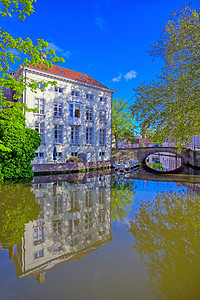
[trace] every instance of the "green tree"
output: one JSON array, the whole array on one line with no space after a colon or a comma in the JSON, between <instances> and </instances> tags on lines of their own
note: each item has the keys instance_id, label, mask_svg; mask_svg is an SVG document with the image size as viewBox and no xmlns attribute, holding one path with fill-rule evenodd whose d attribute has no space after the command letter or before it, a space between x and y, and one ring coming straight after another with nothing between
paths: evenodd
<instances>
[{"instance_id":1,"label":"green tree","mask_svg":"<svg viewBox=\"0 0 200 300\"><path fill-rule=\"evenodd\" d=\"M127 139L128 140L132 142L134 142L134 135L135 127L132 115L128 105L127 105L125 100L116 98L117 99L113 99L112 106L112 129L113 141L115 142L115 146L117 149L117 144L119 140Z\"/></svg>"},{"instance_id":2,"label":"green tree","mask_svg":"<svg viewBox=\"0 0 200 300\"><path fill-rule=\"evenodd\" d=\"M58 58L55 53L53 49L46 49L50 44L42 39L37 39L37 42L32 42L30 38L22 39L21 37L17 38L13 37L0 26L0 71L1 75L0 82L0 105L4 107L13 106L14 104L9 104L6 100L4 93L4 88L12 88L14 92L14 99L16 100L20 99L23 92L29 86L34 92L38 88L38 84L33 80L31 80L25 77L17 80L10 75L10 72L13 72L13 65L17 63L21 65L22 67L28 65L36 65L39 69L44 69L48 67L52 67L52 62L64 62L64 58ZM27 16L31 15L34 11L33 3L36 0L0 0L0 17L8 17L17 16L17 18L23 21L25 20ZM45 88L49 84L56 84L56 82L45 82L41 81ZM23 104L24 108L27 105ZM42 87L39 89L43 89Z\"/></svg>"},{"instance_id":3,"label":"green tree","mask_svg":"<svg viewBox=\"0 0 200 300\"><path fill-rule=\"evenodd\" d=\"M31 185L25 184L14 184L8 183L10 184L4 184L0 185L0 243L3 244L7 248L19 243L24 234L25 224L36 219L37 219L39 213L41 209L40 205L35 202L35 197L31 189Z\"/></svg>"},{"instance_id":4,"label":"green tree","mask_svg":"<svg viewBox=\"0 0 200 300\"><path fill-rule=\"evenodd\" d=\"M135 192L135 188L136 188L133 180L122 180L118 178L114 177L112 178L111 189L111 218L114 222L115 221L121 220L123 222L129 215L131 208L131 206L133 203Z\"/></svg>"},{"instance_id":5,"label":"green tree","mask_svg":"<svg viewBox=\"0 0 200 300\"><path fill-rule=\"evenodd\" d=\"M154 130L158 141L163 144L164 139L168 138L176 143L179 148L184 145L188 145L193 135L200 133L200 123L199 119L200 107L199 96L200 88L199 83L200 79L199 64L200 17L200 13L186 5L180 12L175 12L168 23L167 22L158 42L154 44L151 53L154 57L159 56L163 59L164 63L161 74L157 80L153 80L148 84L144 83L136 89L136 98L135 103L132 107L132 112L141 127L141 131L145 131L150 128Z\"/></svg>"},{"instance_id":6,"label":"green tree","mask_svg":"<svg viewBox=\"0 0 200 300\"><path fill-rule=\"evenodd\" d=\"M39 135L35 130L25 127L25 118L21 108L13 106L15 107L5 108L0 110L0 139L3 147L5 147L10 150L6 151L0 149L0 164L1 168L0 171L2 179L20 179L25 178L30 180L33 176L32 166L30 165L31 161L35 156L35 151L39 146L41 142L41 139Z\"/></svg>"},{"instance_id":7,"label":"green tree","mask_svg":"<svg viewBox=\"0 0 200 300\"><path fill-rule=\"evenodd\" d=\"M153 201L142 201L129 226L129 232L133 233L134 241L133 246L146 266L149 277L149 284L152 292L156 299L199 299L200 263L200 250L199 246L200 232L200 195L193 193L188 193L184 191L175 192L170 191L158 193Z\"/></svg>"}]
</instances>

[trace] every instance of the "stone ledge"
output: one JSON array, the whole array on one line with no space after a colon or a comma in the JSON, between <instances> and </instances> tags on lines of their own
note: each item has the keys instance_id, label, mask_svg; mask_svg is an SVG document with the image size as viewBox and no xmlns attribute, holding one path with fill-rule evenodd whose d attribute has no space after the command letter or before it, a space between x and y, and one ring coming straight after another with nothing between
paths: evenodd
<instances>
[{"instance_id":1,"label":"stone ledge","mask_svg":"<svg viewBox=\"0 0 200 300\"><path fill-rule=\"evenodd\" d=\"M67 173L79 172L95 170L106 168L111 168L114 162L113 160L109 160L110 161L85 162L62 163L46 164L33 164L33 169L34 175L52 174Z\"/></svg>"}]
</instances>

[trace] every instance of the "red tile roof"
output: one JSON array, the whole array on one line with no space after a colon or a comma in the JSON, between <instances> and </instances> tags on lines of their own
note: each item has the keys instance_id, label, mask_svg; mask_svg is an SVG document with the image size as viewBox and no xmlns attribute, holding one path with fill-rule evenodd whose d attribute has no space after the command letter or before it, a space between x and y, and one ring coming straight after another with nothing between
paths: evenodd
<instances>
[{"instance_id":1,"label":"red tile roof","mask_svg":"<svg viewBox=\"0 0 200 300\"><path fill-rule=\"evenodd\" d=\"M89 76L85 74L71 70L59 66L53 65L53 67L51 68L47 68L46 70L46 66L44 64L40 64L40 66L41 68L36 67L38 66L29 65L29 67L35 69L50 73L56 75L57 75L71 79L75 80L92 85L97 86L108 89L108 88L100 83Z\"/></svg>"}]
</instances>

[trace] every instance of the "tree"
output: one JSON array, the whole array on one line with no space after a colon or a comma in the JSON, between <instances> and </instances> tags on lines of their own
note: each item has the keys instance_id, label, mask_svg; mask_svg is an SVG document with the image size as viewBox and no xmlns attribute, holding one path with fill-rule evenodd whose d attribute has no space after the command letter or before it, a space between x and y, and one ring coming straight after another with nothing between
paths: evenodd
<instances>
[{"instance_id":1,"label":"tree","mask_svg":"<svg viewBox=\"0 0 200 300\"><path fill-rule=\"evenodd\" d=\"M199 246L200 232L200 195L194 193L190 194L182 190L178 192L171 191L158 193L153 201L142 201L136 213L134 213L134 220L130 221L129 230L133 235L134 239L134 244L133 246L146 266L149 277L149 284L152 292L156 299L199 299L200 263L200 250Z\"/></svg>"},{"instance_id":2,"label":"tree","mask_svg":"<svg viewBox=\"0 0 200 300\"><path fill-rule=\"evenodd\" d=\"M200 109L199 94L200 90L199 53L200 27L200 13L186 5L180 12L175 12L165 27L158 42L154 44L151 53L153 57L160 56L164 61L164 66L160 75L157 80L153 80L148 84L144 83L136 89L136 99L135 103L132 107L132 112L140 126L142 132L152 128L155 131L157 139L161 143L167 138L175 142L179 148L189 144L194 134L200 134L200 124L199 117Z\"/></svg>"},{"instance_id":3,"label":"tree","mask_svg":"<svg viewBox=\"0 0 200 300\"><path fill-rule=\"evenodd\" d=\"M39 135L35 130L25 127L25 117L20 107L13 107L5 108L0 110L0 139L3 147L7 147L7 151L0 149L0 167L1 165L0 174L2 179L32 179L33 175L32 166L30 165L31 161L35 156L35 151L39 146L41 142L41 139Z\"/></svg>"},{"instance_id":4,"label":"tree","mask_svg":"<svg viewBox=\"0 0 200 300\"><path fill-rule=\"evenodd\" d=\"M115 221L121 220L123 222L129 215L131 209L131 205L133 205L133 201L135 193L135 188L134 181L132 180L126 181L128 180L121 181L123 180L113 177L111 185L111 218L114 222Z\"/></svg>"},{"instance_id":5,"label":"tree","mask_svg":"<svg viewBox=\"0 0 200 300\"><path fill-rule=\"evenodd\" d=\"M37 42L33 42L27 37L24 41L21 37L17 38L13 37L0 26L0 70L1 74L0 83L0 105L4 107L12 106L17 104L11 104L7 102L4 93L4 89L12 88L14 92L14 100L20 99L23 92L27 87L30 87L32 91L36 91L38 87L38 83L33 80L31 80L25 77L17 80L9 73L14 71L13 66L16 62L22 66L31 65L37 65L37 67L41 69L45 69L48 67L52 67L52 62L64 62L64 58L59 58L55 55L55 51L52 49L46 49L50 44L42 39L37 39ZM0 3L0 17L12 17L12 15L16 15L20 20L24 21L27 18L25 17L30 15L34 12L34 8L32 4L35 0L10 0L6 1L2 0ZM45 82L41 81L40 83L45 87L49 84L55 85L57 83L54 81ZM26 104L20 104L23 106L27 109ZM43 87L40 88L42 91Z\"/></svg>"},{"instance_id":6,"label":"tree","mask_svg":"<svg viewBox=\"0 0 200 300\"><path fill-rule=\"evenodd\" d=\"M8 248L20 242L21 238L23 237L25 228L25 224L36 219L37 219L39 213L41 209L40 205L35 202L35 197L31 189L31 185L27 184L14 184L8 183L10 184L6 184L0 185L0 200L1 198L0 205L0 243L4 245Z\"/></svg>"},{"instance_id":7,"label":"tree","mask_svg":"<svg viewBox=\"0 0 200 300\"><path fill-rule=\"evenodd\" d=\"M133 119L129 107L124 99L120 99L116 98L117 99L113 99L112 106L112 133L116 148L119 140L127 139L132 142L134 142L134 133L135 127Z\"/></svg>"}]
</instances>

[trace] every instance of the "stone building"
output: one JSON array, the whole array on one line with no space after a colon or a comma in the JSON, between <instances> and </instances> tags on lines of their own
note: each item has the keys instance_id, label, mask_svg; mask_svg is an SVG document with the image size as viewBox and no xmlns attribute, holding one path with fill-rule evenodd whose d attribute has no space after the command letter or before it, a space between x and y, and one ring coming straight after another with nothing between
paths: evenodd
<instances>
[{"instance_id":1,"label":"stone building","mask_svg":"<svg viewBox=\"0 0 200 300\"><path fill-rule=\"evenodd\" d=\"M19 67L14 79L19 80L23 77L37 81L39 87L39 81L57 81L57 86L48 85L43 92L38 88L37 93L33 92L29 88L23 93L22 101L27 104L29 108L38 108L37 113L29 112L25 112L27 126L38 131L42 139L42 143L36 152L36 157L32 163L34 164L53 163L53 152L56 146L57 162L65 162L69 157L82 155L86 161L99 161L111 159L111 133L112 95L114 91L106 87L87 75L61 67L54 65L52 68L43 69L39 69L35 66Z\"/></svg>"}]
</instances>

